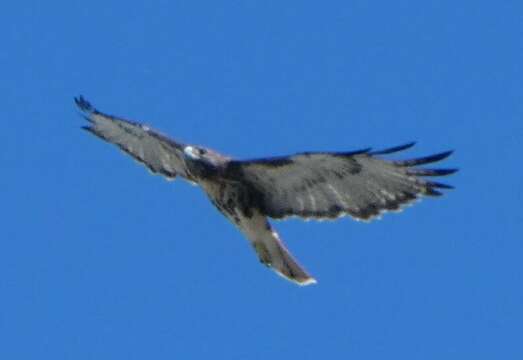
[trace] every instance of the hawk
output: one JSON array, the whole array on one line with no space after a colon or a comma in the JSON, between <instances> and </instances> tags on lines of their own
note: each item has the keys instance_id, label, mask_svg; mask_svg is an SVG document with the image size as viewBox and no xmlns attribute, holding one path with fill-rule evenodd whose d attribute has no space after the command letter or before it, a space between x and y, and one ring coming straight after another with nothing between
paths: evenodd
<instances>
[{"instance_id":1,"label":"hawk","mask_svg":"<svg viewBox=\"0 0 523 360\"><path fill-rule=\"evenodd\" d=\"M398 161L384 160L382 156L408 149L415 144L411 143L373 152L370 148L346 152L304 152L289 156L273 157L242 161L233 159L201 146L189 145L175 141L143 124L123 119L100 112L81 96L74 100L89 124L84 129L104 140L115 145L148 168L152 172L170 179L181 177L201 187L215 207L249 239L261 262L283 277L300 285L308 285L317 281L297 262L268 222L268 218L281 219L292 216L308 219L334 219L344 216L349 216L357 220L369 221L378 217L385 211L397 211L423 196L442 196L440 189L452 189L449 185L424 179L424 177L443 176L453 174L457 169L431 169L417 167L446 159L453 151L448 151L424 157Z\"/></svg>"}]
</instances>

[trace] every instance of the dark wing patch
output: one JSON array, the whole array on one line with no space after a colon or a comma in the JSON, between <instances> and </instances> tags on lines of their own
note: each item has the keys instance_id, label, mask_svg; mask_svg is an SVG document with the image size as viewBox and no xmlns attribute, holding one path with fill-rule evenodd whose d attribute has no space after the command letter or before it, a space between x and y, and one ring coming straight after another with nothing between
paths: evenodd
<instances>
[{"instance_id":1,"label":"dark wing patch","mask_svg":"<svg viewBox=\"0 0 523 360\"><path fill-rule=\"evenodd\" d=\"M330 219L346 215L362 220L369 220L388 210L397 210L423 195L432 196L442 195L439 189L448 189L453 187L445 184L424 180L422 176L441 176L453 174L458 169L427 169L414 167L439 161L449 156L451 151L426 157L402 161L387 161L376 156L396 152L412 147L414 143L404 145L373 152L367 149L344 153L304 153L286 157L263 159L248 161L232 161L228 166L229 176L243 179L258 194L260 209L268 216L275 218L283 218L289 216L298 216L306 218L323 218Z\"/></svg>"},{"instance_id":2,"label":"dark wing patch","mask_svg":"<svg viewBox=\"0 0 523 360\"><path fill-rule=\"evenodd\" d=\"M153 172L163 175L169 179L173 179L178 175L184 177L188 177L183 158L183 145L176 142L142 124L126 120L102 113L95 109L90 103L81 96L75 99L75 103L85 114L85 119L91 124L81 127L87 131L108 142L116 145L122 150L143 164Z\"/></svg>"}]
</instances>

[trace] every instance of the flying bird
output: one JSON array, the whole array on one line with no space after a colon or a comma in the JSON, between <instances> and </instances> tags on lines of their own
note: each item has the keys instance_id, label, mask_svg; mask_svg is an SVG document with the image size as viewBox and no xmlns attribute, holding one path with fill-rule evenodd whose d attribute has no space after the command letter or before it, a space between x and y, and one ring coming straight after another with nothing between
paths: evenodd
<instances>
[{"instance_id":1,"label":"flying bird","mask_svg":"<svg viewBox=\"0 0 523 360\"><path fill-rule=\"evenodd\" d=\"M102 113L81 96L74 100L89 124L82 128L116 146L144 165L152 172L170 179L181 177L201 187L215 207L249 239L261 262L285 278L300 285L311 284L317 282L293 257L267 219L281 219L292 216L308 219L334 219L344 216L349 216L357 220L369 221L378 217L384 212L401 210L404 206L424 196L442 196L441 189L452 189L450 185L428 180L424 177L444 176L454 173L458 169L436 169L422 168L418 166L440 161L451 155L452 150L424 157L397 161L385 160L382 156L408 149L415 144L411 143L376 151L370 148L346 152L305 152L289 156L271 157L243 161L230 158L205 147L180 143L140 123Z\"/></svg>"}]
</instances>

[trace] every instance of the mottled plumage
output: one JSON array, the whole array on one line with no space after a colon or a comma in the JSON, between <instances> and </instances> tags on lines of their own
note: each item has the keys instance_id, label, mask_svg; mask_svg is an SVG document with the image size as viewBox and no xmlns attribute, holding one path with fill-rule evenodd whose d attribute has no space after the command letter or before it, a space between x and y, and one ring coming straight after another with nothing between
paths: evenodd
<instances>
[{"instance_id":1,"label":"mottled plumage","mask_svg":"<svg viewBox=\"0 0 523 360\"><path fill-rule=\"evenodd\" d=\"M413 143L377 151L366 149L349 152L314 152L244 161L234 160L206 148L179 143L141 124L101 113L81 97L74 99L90 124L83 128L106 141L114 144L150 169L154 173L160 174L169 179L179 176L201 187L218 210L234 223L251 242L261 262L272 268L279 274L301 285L316 282L293 258L269 223L267 218L281 219L292 215L309 219L333 219L347 215L359 220L370 221L385 211L398 210L422 196L440 196L440 189L450 189L449 185L426 180L422 177L444 176L454 173L457 169L425 169L417 166L433 163L447 158L451 151L415 159L399 161L383 160L381 156L411 148Z\"/></svg>"}]
</instances>

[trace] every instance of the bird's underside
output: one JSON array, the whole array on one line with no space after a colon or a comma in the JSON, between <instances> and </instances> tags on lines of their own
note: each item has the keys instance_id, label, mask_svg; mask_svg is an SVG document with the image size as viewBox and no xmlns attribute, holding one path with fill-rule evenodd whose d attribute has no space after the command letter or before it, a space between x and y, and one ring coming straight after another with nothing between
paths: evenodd
<instances>
[{"instance_id":1,"label":"bird's underside","mask_svg":"<svg viewBox=\"0 0 523 360\"><path fill-rule=\"evenodd\" d=\"M294 282L303 285L314 283L314 279L295 260L270 225L267 218L281 219L290 216L295 216L308 219L333 219L343 216L349 216L357 220L369 221L380 216L383 212L400 210L406 205L424 196L441 196L440 189L450 189L449 185L426 180L425 177L445 176L454 173L457 169L427 169L418 166L441 161L453 153L449 151L425 157L396 161L386 160L381 157L413 147L413 143L377 151L369 149L347 152L310 152L287 156L241 161L231 159L206 148L179 143L153 130L145 125L101 113L80 96L74 100L89 123L84 129L104 140L115 145L144 165L152 172L173 180L177 175L201 186L213 204L249 239L262 263L274 269L277 273Z\"/></svg>"}]
</instances>

